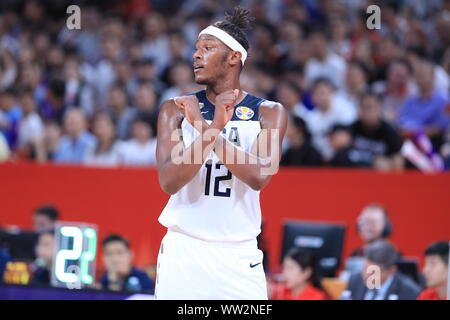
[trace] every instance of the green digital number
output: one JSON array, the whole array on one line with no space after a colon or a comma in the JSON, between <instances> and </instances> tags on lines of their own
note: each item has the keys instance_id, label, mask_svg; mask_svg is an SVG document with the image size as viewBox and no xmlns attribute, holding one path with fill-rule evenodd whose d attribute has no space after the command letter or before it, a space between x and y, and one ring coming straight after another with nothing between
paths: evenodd
<instances>
[{"instance_id":1,"label":"green digital number","mask_svg":"<svg viewBox=\"0 0 450 320\"><path fill-rule=\"evenodd\" d=\"M70 226L64 226L60 228L61 235L69 238L73 238L73 245L72 249L67 249L61 250L57 253L55 261L55 275L58 280L65 283L75 283L78 279L78 275L70 272L66 272L66 261L71 260L78 260L81 256L83 244L83 235L81 231L78 227Z\"/></svg>"},{"instance_id":2,"label":"green digital number","mask_svg":"<svg viewBox=\"0 0 450 320\"><path fill-rule=\"evenodd\" d=\"M95 230L91 228L86 228L84 231L84 235L88 240L88 247L87 251L84 251L81 258L80 267L80 271L81 281L86 284L94 284L94 278L89 273L89 263L94 261L96 255L97 235Z\"/></svg>"}]
</instances>

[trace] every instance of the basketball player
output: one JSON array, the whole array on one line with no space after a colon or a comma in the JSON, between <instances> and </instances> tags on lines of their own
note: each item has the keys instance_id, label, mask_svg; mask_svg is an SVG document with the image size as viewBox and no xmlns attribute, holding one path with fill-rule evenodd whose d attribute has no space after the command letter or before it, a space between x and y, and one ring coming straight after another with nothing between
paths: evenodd
<instances>
[{"instance_id":1,"label":"basketball player","mask_svg":"<svg viewBox=\"0 0 450 320\"><path fill-rule=\"evenodd\" d=\"M276 170L267 170L274 167L278 168L282 140L286 130L287 114L282 104L264 100L240 89L239 77L247 56L249 45L243 30L247 28L251 20L248 10L237 7L231 15L200 32L197 40L193 66L197 84L206 85L206 89L193 94L165 101L161 107L158 123L157 160L160 186L171 196L159 219L160 223L169 229L163 240L158 257L157 282L155 292L156 299L267 299L266 281L262 264L263 254L257 247L256 237L260 233L261 219L259 193L269 182ZM268 152L261 156L255 150L266 147Z\"/></svg>"}]
</instances>

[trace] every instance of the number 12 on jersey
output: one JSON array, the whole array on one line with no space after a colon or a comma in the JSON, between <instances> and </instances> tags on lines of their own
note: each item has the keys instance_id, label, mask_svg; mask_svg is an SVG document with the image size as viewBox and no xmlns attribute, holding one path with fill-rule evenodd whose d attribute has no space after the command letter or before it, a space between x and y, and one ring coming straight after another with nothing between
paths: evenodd
<instances>
[{"instance_id":1,"label":"number 12 on jersey","mask_svg":"<svg viewBox=\"0 0 450 320\"><path fill-rule=\"evenodd\" d=\"M232 174L227 168L227 175L215 176L214 181L213 196L226 197L231 197L231 188L226 188L225 191L219 191L220 181L232 180ZM211 182L212 176L212 172L220 169L224 164L220 162L217 162L214 167L212 160L205 161L205 165L207 172L206 171L205 191L205 195L208 196L210 195ZM213 171L213 167L215 168Z\"/></svg>"}]
</instances>

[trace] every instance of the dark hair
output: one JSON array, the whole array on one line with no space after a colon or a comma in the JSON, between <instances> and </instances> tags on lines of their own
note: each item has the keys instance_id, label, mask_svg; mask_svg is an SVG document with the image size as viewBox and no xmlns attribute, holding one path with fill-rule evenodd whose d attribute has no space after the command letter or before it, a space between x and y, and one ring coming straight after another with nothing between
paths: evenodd
<instances>
[{"instance_id":1,"label":"dark hair","mask_svg":"<svg viewBox=\"0 0 450 320\"><path fill-rule=\"evenodd\" d=\"M438 241L428 246L424 253L426 255L424 256L436 255L440 257L447 266L448 266L449 258L449 242L445 241Z\"/></svg>"},{"instance_id":2,"label":"dark hair","mask_svg":"<svg viewBox=\"0 0 450 320\"><path fill-rule=\"evenodd\" d=\"M48 85L48 91L52 93L55 97L61 99L64 97L65 93L65 83L63 80L57 79L51 79Z\"/></svg>"},{"instance_id":3,"label":"dark hair","mask_svg":"<svg viewBox=\"0 0 450 320\"><path fill-rule=\"evenodd\" d=\"M366 64L363 62L359 60L354 60L349 63L349 66L354 66L358 68L362 71L363 74L367 81L369 79L370 71Z\"/></svg>"},{"instance_id":4,"label":"dark hair","mask_svg":"<svg viewBox=\"0 0 450 320\"><path fill-rule=\"evenodd\" d=\"M247 52L250 47L249 42L243 30L249 29L252 21L255 20L251 16L249 10L238 6L234 8L233 13L225 13L225 17L223 21L215 22L214 26L221 29L229 34L239 42Z\"/></svg>"},{"instance_id":5,"label":"dark hair","mask_svg":"<svg viewBox=\"0 0 450 320\"><path fill-rule=\"evenodd\" d=\"M139 60L138 60L137 64L142 67L145 66L153 66L154 64L154 60L151 58L143 58Z\"/></svg>"},{"instance_id":6,"label":"dark hair","mask_svg":"<svg viewBox=\"0 0 450 320\"><path fill-rule=\"evenodd\" d=\"M22 87L19 92L19 94L21 98L26 97L30 97L34 99L34 90L29 87Z\"/></svg>"},{"instance_id":7,"label":"dark hair","mask_svg":"<svg viewBox=\"0 0 450 320\"><path fill-rule=\"evenodd\" d=\"M137 116L133 119L132 123L141 122L139 123L144 123L149 126L152 127L152 120L153 122L152 114L149 113L144 111L137 114Z\"/></svg>"},{"instance_id":8,"label":"dark hair","mask_svg":"<svg viewBox=\"0 0 450 320\"><path fill-rule=\"evenodd\" d=\"M410 63L407 59L403 58L395 58L390 62L390 66L396 64L400 64L404 65L407 69L407 71L411 74L413 71L413 69Z\"/></svg>"},{"instance_id":9,"label":"dark hair","mask_svg":"<svg viewBox=\"0 0 450 320\"><path fill-rule=\"evenodd\" d=\"M421 46L409 46L408 48L407 46L406 53L408 54L412 54L416 56L421 59L426 59L427 57L427 53L425 47Z\"/></svg>"},{"instance_id":10,"label":"dark hair","mask_svg":"<svg viewBox=\"0 0 450 320\"><path fill-rule=\"evenodd\" d=\"M51 220L54 221L58 220L59 216L59 212L57 208L52 205L46 205L39 207L34 210L34 214L36 214L43 215L47 217Z\"/></svg>"},{"instance_id":11,"label":"dark hair","mask_svg":"<svg viewBox=\"0 0 450 320\"><path fill-rule=\"evenodd\" d=\"M381 102L380 99L379 95L377 95L374 91L370 90L364 90L358 97L359 103L362 103L363 100L367 98L372 98L376 100L379 104Z\"/></svg>"},{"instance_id":12,"label":"dark hair","mask_svg":"<svg viewBox=\"0 0 450 320\"><path fill-rule=\"evenodd\" d=\"M55 234L55 233L53 229L48 229L39 233L39 237L43 236L44 235L48 235L46 234L53 236L54 238Z\"/></svg>"},{"instance_id":13,"label":"dark hair","mask_svg":"<svg viewBox=\"0 0 450 320\"><path fill-rule=\"evenodd\" d=\"M335 133L339 132L344 131L350 134L351 132L351 128L350 126L338 123L332 126L327 133L328 136L330 136L334 134Z\"/></svg>"},{"instance_id":14,"label":"dark hair","mask_svg":"<svg viewBox=\"0 0 450 320\"><path fill-rule=\"evenodd\" d=\"M392 267L396 265L400 257L399 253L395 247L389 242L385 240L377 240L367 245L365 255L368 260L377 264L381 266L382 268L387 269Z\"/></svg>"},{"instance_id":15,"label":"dark hair","mask_svg":"<svg viewBox=\"0 0 450 320\"><path fill-rule=\"evenodd\" d=\"M303 248L295 247L289 250L285 256L285 258L288 257L292 259L304 270L310 267L312 271L309 279L308 280L313 286L319 289L322 289L321 278L317 271L317 257L307 250Z\"/></svg>"},{"instance_id":16,"label":"dark hair","mask_svg":"<svg viewBox=\"0 0 450 320\"><path fill-rule=\"evenodd\" d=\"M123 237L117 234L109 234L109 235L105 237L102 241L102 246L103 248L107 245L112 242L120 242L125 245L125 246L128 250L130 247L129 241Z\"/></svg>"},{"instance_id":17,"label":"dark hair","mask_svg":"<svg viewBox=\"0 0 450 320\"><path fill-rule=\"evenodd\" d=\"M310 141L311 137L311 134L307 126L305 120L297 116L293 115L291 118L292 122L297 129L303 132L304 136L305 136L305 140Z\"/></svg>"},{"instance_id":18,"label":"dark hair","mask_svg":"<svg viewBox=\"0 0 450 320\"><path fill-rule=\"evenodd\" d=\"M324 77L320 77L316 79L311 86L311 92L314 92L319 85L323 84L327 86L334 91L336 89L334 85L330 80L329 78Z\"/></svg>"}]
</instances>

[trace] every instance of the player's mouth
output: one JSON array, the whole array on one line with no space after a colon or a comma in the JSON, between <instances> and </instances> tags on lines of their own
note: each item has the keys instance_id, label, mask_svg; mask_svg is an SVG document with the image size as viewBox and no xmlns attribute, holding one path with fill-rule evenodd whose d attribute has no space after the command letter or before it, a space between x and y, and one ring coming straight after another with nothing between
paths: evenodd
<instances>
[{"instance_id":1,"label":"player's mouth","mask_svg":"<svg viewBox=\"0 0 450 320\"><path fill-rule=\"evenodd\" d=\"M193 66L194 72L198 72L199 70L203 69L203 66L195 65Z\"/></svg>"}]
</instances>

